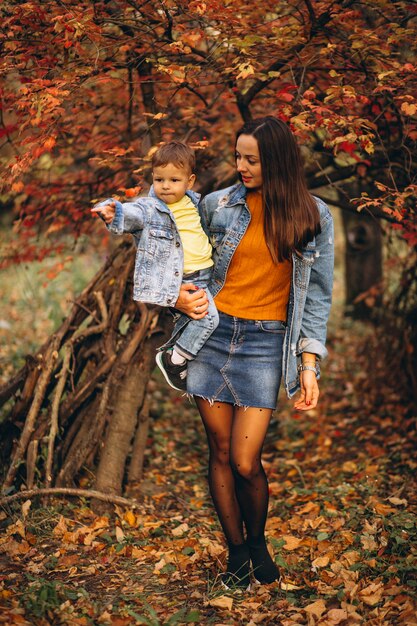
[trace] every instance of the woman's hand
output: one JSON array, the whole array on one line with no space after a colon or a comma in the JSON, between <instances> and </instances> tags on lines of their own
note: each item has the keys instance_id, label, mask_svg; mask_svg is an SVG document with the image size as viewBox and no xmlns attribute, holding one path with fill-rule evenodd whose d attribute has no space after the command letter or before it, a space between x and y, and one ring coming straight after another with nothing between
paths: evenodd
<instances>
[{"instance_id":1,"label":"woman's hand","mask_svg":"<svg viewBox=\"0 0 417 626\"><path fill-rule=\"evenodd\" d=\"M319 388L315 372L308 370L300 372L300 379L301 393L299 398L294 402L294 409L299 410L309 410L315 408L317 405L319 397Z\"/></svg>"},{"instance_id":2,"label":"woman's hand","mask_svg":"<svg viewBox=\"0 0 417 626\"><path fill-rule=\"evenodd\" d=\"M190 283L186 283L181 285L179 296L175 305L175 308L184 313L193 319L202 319L207 314L208 306L208 299L205 291Z\"/></svg>"}]
</instances>

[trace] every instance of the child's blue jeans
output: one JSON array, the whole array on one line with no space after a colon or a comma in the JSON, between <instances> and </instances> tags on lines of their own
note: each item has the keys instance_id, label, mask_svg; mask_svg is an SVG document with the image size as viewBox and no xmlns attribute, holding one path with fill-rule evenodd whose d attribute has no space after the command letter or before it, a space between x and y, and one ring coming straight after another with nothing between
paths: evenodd
<instances>
[{"instance_id":1,"label":"child's blue jeans","mask_svg":"<svg viewBox=\"0 0 417 626\"><path fill-rule=\"evenodd\" d=\"M201 319L197 320L193 320L184 314L179 314L176 320L173 332L169 341L158 349L161 350L174 346L177 351L188 360L194 359L198 352L202 347L218 325L219 321L218 313L212 296L208 289L209 284L212 272L212 268L211 268L196 271L192 273L183 275L183 283L191 283L205 290L209 301L209 305L207 315Z\"/></svg>"}]
</instances>

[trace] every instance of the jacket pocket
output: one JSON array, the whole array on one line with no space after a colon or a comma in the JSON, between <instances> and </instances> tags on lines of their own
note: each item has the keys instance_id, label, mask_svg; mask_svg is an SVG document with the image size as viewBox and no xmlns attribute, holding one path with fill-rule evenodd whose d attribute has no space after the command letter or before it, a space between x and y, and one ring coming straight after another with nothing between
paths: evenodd
<instances>
[{"instance_id":1,"label":"jacket pocket","mask_svg":"<svg viewBox=\"0 0 417 626\"><path fill-rule=\"evenodd\" d=\"M173 232L166 228L156 227L149 228L148 243L146 247L146 251L152 256L159 255L165 256L170 254L174 236Z\"/></svg>"}]
</instances>

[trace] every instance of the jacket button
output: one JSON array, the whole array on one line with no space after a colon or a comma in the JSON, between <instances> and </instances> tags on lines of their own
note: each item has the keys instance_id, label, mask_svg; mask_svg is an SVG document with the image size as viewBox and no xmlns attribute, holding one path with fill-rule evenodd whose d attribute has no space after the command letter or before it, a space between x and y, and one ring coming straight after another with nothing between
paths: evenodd
<instances>
[{"instance_id":1,"label":"jacket button","mask_svg":"<svg viewBox=\"0 0 417 626\"><path fill-rule=\"evenodd\" d=\"M180 242L176 242L176 247L180 247Z\"/></svg>"},{"instance_id":2,"label":"jacket button","mask_svg":"<svg viewBox=\"0 0 417 626\"><path fill-rule=\"evenodd\" d=\"M177 270L175 273L175 276L179 276L179 272Z\"/></svg>"}]
</instances>

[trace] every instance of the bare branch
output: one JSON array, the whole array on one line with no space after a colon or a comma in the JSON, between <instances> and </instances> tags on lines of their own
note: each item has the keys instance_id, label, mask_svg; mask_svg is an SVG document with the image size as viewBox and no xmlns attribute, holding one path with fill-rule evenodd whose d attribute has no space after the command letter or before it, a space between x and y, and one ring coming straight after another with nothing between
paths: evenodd
<instances>
[{"instance_id":1,"label":"bare branch","mask_svg":"<svg viewBox=\"0 0 417 626\"><path fill-rule=\"evenodd\" d=\"M134 509L139 507L139 502L116 495L107 494L94 490L79 489L73 488L60 488L45 488L22 491L12 495L0 498L0 505L4 506L18 500L39 496L55 496L59 495L66 496L74 496L82 498L93 498L105 502L116 504Z\"/></svg>"}]
</instances>

